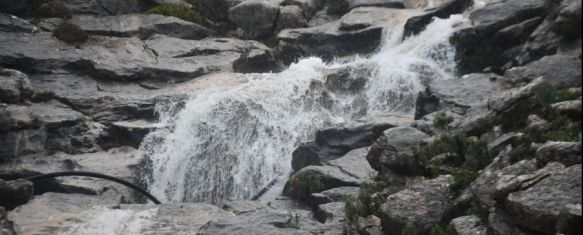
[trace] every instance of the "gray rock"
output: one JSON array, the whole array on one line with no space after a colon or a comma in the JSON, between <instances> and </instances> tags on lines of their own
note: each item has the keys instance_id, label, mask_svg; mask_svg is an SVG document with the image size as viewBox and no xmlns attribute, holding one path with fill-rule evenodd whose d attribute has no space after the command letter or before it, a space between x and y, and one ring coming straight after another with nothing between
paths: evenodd
<instances>
[{"instance_id":1,"label":"gray rock","mask_svg":"<svg viewBox=\"0 0 583 235\"><path fill-rule=\"evenodd\" d=\"M0 132L0 146L4 146L0 150L0 159L5 160L10 160L18 157L19 156L31 154L40 154L44 153L45 149L46 132L44 128L38 128L36 129L32 129L16 130L6 131Z\"/></svg>"},{"instance_id":2,"label":"gray rock","mask_svg":"<svg viewBox=\"0 0 583 235\"><path fill-rule=\"evenodd\" d=\"M497 125L498 120L496 115L493 111L489 110L487 106L483 104L476 106L469 109L466 112L461 118L453 120L455 121L449 125L450 129L460 133L463 133L469 136L480 136L484 134L489 132L493 127Z\"/></svg>"},{"instance_id":3,"label":"gray rock","mask_svg":"<svg viewBox=\"0 0 583 235\"><path fill-rule=\"evenodd\" d=\"M61 171L85 171L96 172L117 177L133 183L140 183L135 170L142 163L143 157L142 153L132 148L126 147L124 148L112 149L107 152L102 152L74 155L69 155L61 153L40 158L33 156L21 157L14 161L5 163L0 165L0 176L3 178L17 178L26 177L42 173L49 173ZM134 192L130 189L122 185L109 181L105 181L93 178L77 177L63 177L53 181L49 181L41 184L35 184L35 193L52 192L77 193L92 195L99 195L113 202L139 202L144 199L135 197Z\"/></svg>"},{"instance_id":4,"label":"gray rock","mask_svg":"<svg viewBox=\"0 0 583 235\"><path fill-rule=\"evenodd\" d=\"M320 0L286 0L281 4L285 6L294 5L295 5L301 8L305 18L307 19L311 19L316 13L317 11L323 7L324 1Z\"/></svg>"},{"instance_id":5,"label":"gray rock","mask_svg":"<svg viewBox=\"0 0 583 235\"><path fill-rule=\"evenodd\" d=\"M259 211L260 210L264 210L268 208L268 206L258 201L231 201L223 204L222 207L223 210L230 212L236 215Z\"/></svg>"},{"instance_id":6,"label":"gray rock","mask_svg":"<svg viewBox=\"0 0 583 235\"><path fill-rule=\"evenodd\" d=\"M537 163L541 166L543 166L550 162L560 162L566 166L570 166L582 163L581 154L581 142L547 142L542 146L537 149L536 154Z\"/></svg>"},{"instance_id":7,"label":"gray rock","mask_svg":"<svg viewBox=\"0 0 583 235\"><path fill-rule=\"evenodd\" d=\"M559 215L559 218L557 224L557 232L561 234L582 234L582 207L580 203L575 205L568 205L563 209Z\"/></svg>"},{"instance_id":8,"label":"gray rock","mask_svg":"<svg viewBox=\"0 0 583 235\"><path fill-rule=\"evenodd\" d=\"M543 179L528 189L510 194L505 202L505 209L514 217L514 221L521 226L529 229L547 234L556 234L556 224L562 209L569 204L581 204L581 165L579 164L554 173L548 177Z\"/></svg>"},{"instance_id":9,"label":"gray rock","mask_svg":"<svg viewBox=\"0 0 583 235\"><path fill-rule=\"evenodd\" d=\"M569 0L571 1L563 1L559 7L559 15L555 21L553 22L552 29L557 34L575 38L577 37L581 37L582 32L581 27L582 3L579 1Z\"/></svg>"},{"instance_id":10,"label":"gray rock","mask_svg":"<svg viewBox=\"0 0 583 235\"><path fill-rule=\"evenodd\" d=\"M0 179L0 207L3 207L9 210L11 210L21 205L25 204L32 199L33 195L33 183L29 181L25 180L3 181L5 180Z\"/></svg>"},{"instance_id":11,"label":"gray rock","mask_svg":"<svg viewBox=\"0 0 583 235\"><path fill-rule=\"evenodd\" d=\"M165 127L160 124L144 120L134 120L132 121L127 121L115 122L110 130L111 132L115 132L115 136L117 136L121 139L125 139L124 143L127 143L133 147L138 148L147 134L156 130Z\"/></svg>"},{"instance_id":12,"label":"gray rock","mask_svg":"<svg viewBox=\"0 0 583 235\"><path fill-rule=\"evenodd\" d=\"M386 234L400 234L408 226L415 226L420 234L428 234L433 224L439 223L444 217L451 204L449 195L451 192L450 187L453 182L453 177L448 175L425 181L410 188L389 196L386 202L381 206L383 230Z\"/></svg>"},{"instance_id":13,"label":"gray rock","mask_svg":"<svg viewBox=\"0 0 583 235\"><path fill-rule=\"evenodd\" d=\"M260 38L269 36L273 31L279 12L279 6L284 0L247 0L229 9L229 19L238 26L238 35L243 38L250 39Z\"/></svg>"},{"instance_id":14,"label":"gray rock","mask_svg":"<svg viewBox=\"0 0 583 235\"><path fill-rule=\"evenodd\" d=\"M513 78L513 79L528 82L534 80L542 76L546 80L555 87L559 88L580 87L582 78L581 69L581 62L580 58L564 55L545 56L541 59L523 66L514 68L506 72L506 76Z\"/></svg>"},{"instance_id":15,"label":"gray rock","mask_svg":"<svg viewBox=\"0 0 583 235\"><path fill-rule=\"evenodd\" d=\"M406 5L405 1L401 0L354 0L350 2L349 10L350 9L352 9L360 7L379 7L394 8L401 9L406 8L405 3Z\"/></svg>"},{"instance_id":16,"label":"gray rock","mask_svg":"<svg viewBox=\"0 0 583 235\"><path fill-rule=\"evenodd\" d=\"M36 0L25 0L19 1L7 0L4 0L0 1L0 12L2 12L12 14L20 14L25 12L28 10L40 5L43 2Z\"/></svg>"},{"instance_id":17,"label":"gray rock","mask_svg":"<svg viewBox=\"0 0 583 235\"><path fill-rule=\"evenodd\" d=\"M307 26L307 21L305 15L300 7L296 5L289 5L285 6L281 6L280 9L275 28L279 30L290 28L301 28Z\"/></svg>"},{"instance_id":18,"label":"gray rock","mask_svg":"<svg viewBox=\"0 0 583 235\"><path fill-rule=\"evenodd\" d=\"M389 171L401 174L410 174L415 175L423 173L423 167L420 162L414 151L424 139L428 138L428 135L414 128L404 126L386 130L377 140L366 157L371 166L382 173Z\"/></svg>"},{"instance_id":19,"label":"gray rock","mask_svg":"<svg viewBox=\"0 0 583 235\"><path fill-rule=\"evenodd\" d=\"M242 59L249 59L250 63L239 63L237 67L241 70L248 67L257 68L257 63L264 62L264 69L273 70L273 65L277 66L269 49L255 42L248 42L233 40L212 39L204 41L193 41L169 38L159 35L146 41L142 41L136 38L115 38L95 36L91 37L90 41L79 49L70 45L65 45L55 40L48 33L39 33L34 35L0 34L0 64L24 68L28 71L43 72L52 72L66 70L89 74L94 77L107 78L118 80L140 80L149 79L167 81L182 81L189 80L204 74L217 71L224 71L229 72L234 70L234 63ZM242 44L248 46L232 51L213 51L217 44L222 44L232 48ZM174 55L170 52L185 52L185 54ZM25 64L32 64L33 66L22 66ZM270 61L260 60L262 58Z\"/></svg>"},{"instance_id":20,"label":"gray rock","mask_svg":"<svg viewBox=\"0 0 583 235\"><path fill-rule=\"evenodd\" d=\"M7 214L5 208L1 207L0 208L0 230L3 234L8 235L14 235L15 233L13 226L13 223L7 219Z\"/></svg>"},{"instance_id":21,"label":"gray rock","mask_svg":"<svg viewBox=\"0 0 583 235\"><path fill-rule=\"evenodd\" d=\"M415 115L417 119L433 112L445 109L452 109L459 108L464 110L477 105L492 97L496 96L502 92L501 84L497 81L498 76L491 74L470 74L458 79L440 80L431 83L424 92L421 92L417 99L416 111Z\"/></svg>"},{"instance_id":22,"label":"gray rock","mask_svg":"<svg viewBox=\"0 0 583 235\"><path fill-rule=\"evenodd\" d=\"M560 113L569 117L571 117L575 120L579 117L581 116L582 110L582 103L581 99L577 100L567 101L552 104L552 108Z\"/></svg>"},{"instance_id":23,"label":"gray rock","mask_svg":"<svg viewBox=\"0 0 583 235\"><path fill-rule=\"evenodd\" d=\"M515 44L524 42L528 38L522 38L502 41L493 36L499 31L509 26L522 23L527 20L546 15L548 10L545 0L536 0L514 1L501 0L490 2L483 7L472 12L470 16L473 27L465 28L454 34L452 41L457 50L458 68L462 74L474 72L479 72L488 67L501 67L515 57L511 51L508 55L507 50L521 44ZM524 32L519 35L529 35L529 32ZM527 30L532 29L529 27L523 29Z\"/></svg>"},{"instance_id":24,"label":"gray rock","mask_svg":"<svg viewBox=\"0 0 583 235\"><path fill-rule=\"evenodd\" d=\"M328 223L339 222L343 223L345 220L345 203L343 202L333 202L331 203L330 203L319 205L315 213L315 218L319 221L323 223Z\"/></svg>"},{"instance_id":25,"label":"gray rock","mask_svg":"<svg viewBox=\"0 0 583 235\"><path fill-rule=\"evenodd\" d=\"M327 12L327 8L323 8L325 9L316 12L310 19L308 23L308 27L313 27L320 26L336 21L340 19L340 16L336 15L328 15Z\"/></svg>"},{"instance_id":26,"label":"gray rock","mask_svg":"<svg viewBox=\"0 0 583 235\"><path fill-rule=\"evenodd\" d=\"M72 22L77 25L87 33L97 35L117 37L127 37L138 36L143 40L155 34L160 34L172 37L196 40L202 39L212 35L212 31L192 22L185 21L175 17L171 17L154 14L127 14L129 15L108 16L96 17L98 16L83 15L73 17Z\"/></svg>"},{"instance_id":27,"label":"gray rock","mask_svg":"<svg viewBox=\"0 0 583 235\"><path fill-rule=\"evenodd\" d=\"M452 220L450 224L455 232L455 234L453 235L486 235L487 233L486 228L482 223L481 219L478 217L474 215L469 215L471 216L466 216L457 218Z\"/></svg>"},{"instance_id":28,"label":"gray rock","mask_svg":"<svg viewBox=\"0 0 583 235\"><path fill-rule=\"evenodd\" d=\"M245 1L246 0L200 0L199 3L199 7L201 14L208 18L212 20L221 22L225 22L229 21L229 15L228 13L229 9Z\"/></svg>"},{"instance_id":29,"label":"gray rock","mask_svg":"<svg viewBox=\"0 0 583 235\"><path fill-rule=\"evenodd\" d=\"M31 97L33 94L32 88L29 79L27 75L21 72L14 70L8 69L4 69L0 68L0 103L14 103L21 102Z\"/></svg>"},{"instance_id":30,"label":"gray rock","mask_svg":"<svg viewBox=\"0 0 583 235\"><path fill-rule=\"evenodd\" d=\"M320 165L326 162L340 157L354 149L370 146L381 134L385 130L397 126L406 124L412 122L411 118L397 115L391 115L383 117L377 117L358 120L357 121L318 131L314 142L305 143L299 146L292 154L292 166L295 171L299 170L306 166L313 165Z\"/></svg>"},{"instance_id":31,"label":"gray rock","mask_svg":"<svg viewBox=\"0 0 583 235\"><path fill-rule=\"evenodd\" d=\"M359 148L361 149L356 149L349 152L343 156L337 159L332 160L326 163L326 165L333 166L338 168L344 173L360 179L371 179L375 177L377 173L368 163L366 158L369 148Z\"/></svg>"},{"instance_id":32,"label":"gray rock","mask_svg":"<svg viewBox=\"0 0 583 235\"><path fill-rule=\"evenodd\" d=\"M359 194L360 188L358 187L340 187L324 191L320 193L314 193L310 195L310 200L313 205L318 205L330 203L335 202L342 202L345 198L349 198L355 200L357 199Z\"/></svg>"},{"instance_id":33,"label":"gray rock","mask_svg":"<svg viewBox=\"0 0 583 235\"><path fill-rule=\"evenodd\" d=\"M73 14L90 15L100 15L104 16L111 15L117 15L133 13L141 13L157 4L152 1L128 0L119 0L121 1L113 0L63 0L66 6Z\"/></svg>"},{"instance_id":34,"label":"gray rock","mask_svg":"<svg viewBox=\"0 0 583 235\"><path fill-rule=\"evenodd\" d=\"M38 28L31 24L25 20L24 20L12 15L0 13L0 32L21 32L32 33L38 31Z\"/></svg>"},{"instance_id":35,"label":"gray rock","mask_svg":"<svg viewBox=\"0 0 583 235\"><path fill-rule=\"evenodd\" d=\"M423 15L417 16L412 17L408 19L404 27L405 27L404 37L408 37L419 33L423 31L427 25L428 25L432 22L434 17L443 18L447 18L453 14L458 14L464 12L465 10L473 5L473 1L465 0L448 0L436 8L431 10Z\"/></svg>"},{"instance_id":36,"label":"gray rock","mask_svg":"<svg viewBox=\"0 0 583 235\"><path fill-rule=\"evenodd\" d=\"M33 103L31 107L32 114L37 121L48 128L56 128L61 127L65 125L74 124L81 122L85 116L81 113L70 108L70 107L55 100L51 100L47 102Z\"/></svg>"},{"instance_id":37,"label":"gray rock","mask_svg":"<svg viewBox=\"0 0 583 235\"><path fill-rule=\"evenodd\" d=\"M380 235L384 234L382 231L382 223L381 219L373 215L371 215L365 218L359 217L357 225L358 231L360 234L369 235Z\"/></svg>"},{"instance_id":38,"label":"gray rock","mask_svg":"<svg viewBox=\"0 0 583 235\"><path fill-rule=\"evenodd\" d=\"M524 230L516 226L513 222L513 218L509 215L502 209L498 208L491 208L488 217L488 234L497 235L505 235L509 234L522 235L533 235L533 233Z\"/></svg>"},{"instance_id":39,"label":"gray rock","mask_svg":"<svg viewBox=\"0 0 583 235\"><path fill-rule=\"evenodd\" d=\"M276 50L278 57L283 59L285 63L289 64L302 57L315 56L323 57L326 60L330 60L334 57L340 57L355 54L365 54L373 52L381 43L383 29L396 27L410 17L422 13L418 10L402 10L383 8L366 7L355 9L343 16L340 20L318 26L308 28L284 30L277 35L278 43Z\"/></svg>"},{"instance_id":40,"label":"gray rock","mask_svg":"<svg viewBox=\"0 0 583 235\"><path fill-rule=\"evenodd\" d=\"M16 130L30 128L33 126L34 117L33 119L30 108L26 106L12 105L8 105L0 107L0 131Z\"/></svg>"}]
</instances>

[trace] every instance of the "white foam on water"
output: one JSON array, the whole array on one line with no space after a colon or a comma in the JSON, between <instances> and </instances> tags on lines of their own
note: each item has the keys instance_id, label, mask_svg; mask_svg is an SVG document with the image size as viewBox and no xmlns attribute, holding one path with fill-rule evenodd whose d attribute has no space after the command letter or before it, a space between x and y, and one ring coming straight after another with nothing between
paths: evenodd
<instances>
[{"instance_id":1,"label":"white foam on water","mask_svg":"<svg viewBox=\"0 0 583 235\"><path fill-rule=\"evenodd\" d=\"M158 210L157 208L137 211L128 209L124 210L120 209L111 209L103 207L96 207L84 213L81 218L87 218L84 222L76 223L65 235L101 235L105 234L112 235L139 235L143 233L142 229L146 227L152 218L157 214Z\"/></svg>"}]
</instances>

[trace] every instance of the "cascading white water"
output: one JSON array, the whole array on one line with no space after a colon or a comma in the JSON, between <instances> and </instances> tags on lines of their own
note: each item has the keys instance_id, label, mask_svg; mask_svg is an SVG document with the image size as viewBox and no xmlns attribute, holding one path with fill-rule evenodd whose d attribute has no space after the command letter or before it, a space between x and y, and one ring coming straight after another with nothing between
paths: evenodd
<instances>
[{"instance_id":1,"label":"cascading white water","mask_svg":"<svg viewBox=\"0 0 583 235\"><path fill-rule=\"evenodd\" d=\"M289 175L291 168L291 153L300 143L311 140L316 130L332 125L363 117L395 112L409 114L413 111L416 96L429 79L451 79L455 67L453 50L448 41L455 25L464 20L462 16L453 16L446 20L437 19L420 35L401 41L402 26L387 33L386 40L377 53L369 58L357 58L348 62L327 64L316 58L308 58L290 66L286 71L276 74L261 74L241 75L237 78L248 81L238 85L213 87L192 95L179 113L160 111L161 121L170 124L169 128L150 134L141 146L152 161L152 179L148 184L150 190L164 202L206 202L217 203L223 200L233 200L248 199L276 178ZM361 73L355 72L347 79L351 80L366 79L365 88L352 92L332 92L326 75L335 71L348 68L355 71L364 67L372 67L371 76L363 78ZM159 110L172 110L166 105Z\"/></svg>"}]
</instances>

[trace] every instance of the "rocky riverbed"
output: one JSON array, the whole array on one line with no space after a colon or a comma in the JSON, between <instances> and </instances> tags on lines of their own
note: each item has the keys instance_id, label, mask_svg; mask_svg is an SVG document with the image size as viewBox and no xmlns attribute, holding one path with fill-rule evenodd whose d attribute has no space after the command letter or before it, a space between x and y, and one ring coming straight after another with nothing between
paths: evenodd
<instances>
[{"instance_id":1,"label":"rocky riverbed","mask_svg":"<svg viewBox=\"0 0 583 235\"><path fill-rule=\"evenodd\" d=\"M581 80L581 1L575 0L135 0L0 0L0 234L307 234L468 235L473 234L581 235ZM78 176L30 182L27 177L61 171L89 171L114 176L147 189L163 202L157 206L144 196L118 183Z\"/></svg>"}]
</instances>

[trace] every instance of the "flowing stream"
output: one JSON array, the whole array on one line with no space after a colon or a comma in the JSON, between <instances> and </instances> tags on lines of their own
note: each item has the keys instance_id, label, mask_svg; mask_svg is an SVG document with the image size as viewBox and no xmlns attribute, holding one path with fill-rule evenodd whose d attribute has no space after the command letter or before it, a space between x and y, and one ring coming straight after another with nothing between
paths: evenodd
<instances>
[{"instance_id":1,"label":"flowing stream","mask_svg":"<svg viewBox=\"0 0 583 235\"><path fill-rule=\"evenodd\" d=\"M148 186L151 192L163 202L201 202L218 203L224 200L240 200L249 199L267 185L279 178L286 179L291 172L291 153L300 143L310 141L317 130L329 126L361 118L390 113L411 115L414 110L416 96L431 79L452 79L455 66L454 50L448 41L456 26L465 20L460 14L446 19L437 19L420 35L402 40L403 26L387 30L385 41L379 50L369 57L338 60L328 64L317 58L306 58L291 66L284 72L273 74L228 75L241 82L232 85L218 85L192 95L185 103L159 105L158 112L162 123L169 127L150 134L140 147L152 161L152 176ZM347 76L330 76L338 73L344 70Z\"/></svg>"}]
</instances>

